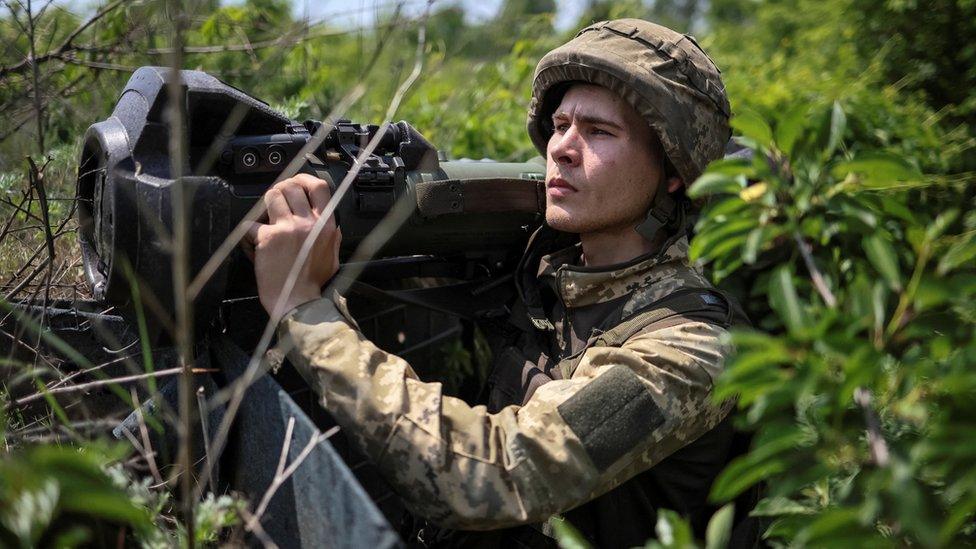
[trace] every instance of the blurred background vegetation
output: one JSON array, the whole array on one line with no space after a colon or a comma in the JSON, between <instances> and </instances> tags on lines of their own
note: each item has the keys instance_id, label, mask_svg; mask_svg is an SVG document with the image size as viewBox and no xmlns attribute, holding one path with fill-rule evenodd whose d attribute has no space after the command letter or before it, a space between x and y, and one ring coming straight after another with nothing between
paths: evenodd
<instances>
[{"instance_id":1,"label":"blurred background vegetation","mask_svg":"<svg viewBox=\"0 0 976 549\"><path fill-rule=\"evenodd\" d=\"M423 70L394 117L407 120L451 157L523 160L536 155L523 129L533 69L539 57L594 20L639 16L694 34L722 70L742 139L759 151L754 161L719 163L698 182L693 193L705 203L693 252L747 307L759 331L736 335L740 352L720 384L719 396L739 395L743 426L757 432L754 449L721 476L712 496L723 503L755 483L765 482L767 498L759 505L771 544L791 545L951 546L974 543L976 501L976 371L976 208L976 3L972 0L589 0L567 30L554 24L561 4L551 0L503 0L494 17L472 20L459 3L433 2L425 18L423 3L372 3L366 27L353 25L354 6L341 18L302 19L287 0L166 2L118 0L94 6L79 17L58 3L4 1L0 21L0 273L3 302L84 296L73 229L73 187L81 135L89 124L108 115L132 69L169 63L174 20L187 26L183 67L205 70L299 119L322 119L353 86L364 82L367 92L346 115L355 121L380 122L396 89L412 69L420 26L426 29ZM7 401L0 426L5 442L0 461L0 544L15 546L122 538L154 545L180 539L180 528L165 519L166 497L111 465L120 461L119 451L82 444L57 448L19 415L18 407ZM238 502L210 500L201 542L233 522ZM660 546L695 544L677 516L659 517ZM102 486L104 505L86 509L72 502L78 486ZM0 356L10 373L25 365ZM59 423L52 410L47 426Z\"/></svg>"}]
</instances>

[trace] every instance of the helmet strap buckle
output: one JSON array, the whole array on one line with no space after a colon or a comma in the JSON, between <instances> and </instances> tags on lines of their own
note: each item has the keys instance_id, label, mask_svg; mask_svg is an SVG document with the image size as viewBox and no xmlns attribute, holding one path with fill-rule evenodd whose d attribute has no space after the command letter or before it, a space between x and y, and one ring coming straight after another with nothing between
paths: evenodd
<instances>
[{"instance_id":1,"label":"helmet strap buckle","mask_svg":"<svg viewBox=\"0 0 976 549\"><path fill-rule=\"evenodd\" d=\"M635 227L636 231L649 241L653 242L659 231L669 225L675 220L677 212L677 204L670 194L667 190L664 184L658 186L656 194L644 220Z\"/></svg>"}]
</instances>

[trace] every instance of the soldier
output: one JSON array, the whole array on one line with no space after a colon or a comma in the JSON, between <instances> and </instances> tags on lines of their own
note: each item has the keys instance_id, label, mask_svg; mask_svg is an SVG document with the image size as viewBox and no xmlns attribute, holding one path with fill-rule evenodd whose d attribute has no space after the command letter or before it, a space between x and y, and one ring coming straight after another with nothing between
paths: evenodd
<instances>
[{"instance_id":1,"label":"soldier","mask_svg":"<svg viewBox=\"0 0 976 549\"><path fill-rule=\"evenodd\" d=\"M339 296L321 297L320 290L338 270L339 230L331 223L318 240L286 305L278 336L290 359L321 397L321 402L379 468L411 511L442 528L487 531L480 541L518 540L530 545L544 539L552 520L567 519L600 547L638 546L653 535L656 509L674 509L687 516L700 534L712 511L705 500L712 481L729 459L733 436L728 416L732 403L714 404L709 395L729 350L726 335L738 312L688 260L688 202L683 192L722 151L729 138L730 109L719 71L691 37L642 20L627 19L594 24L543 58L536 69L528 121L529 136L548 162L546 224L533 235L517 272L520 301L511 319L521 334L496 358L487 405L473 405L441 393L440 383L423 383L405 361L381 350L363 337ZM255 225L250 232L261 303L272 313L289 267L330 195L326 182L304 175L281 182L265 195L270 223Z\"/></svg>"}]
</instances>

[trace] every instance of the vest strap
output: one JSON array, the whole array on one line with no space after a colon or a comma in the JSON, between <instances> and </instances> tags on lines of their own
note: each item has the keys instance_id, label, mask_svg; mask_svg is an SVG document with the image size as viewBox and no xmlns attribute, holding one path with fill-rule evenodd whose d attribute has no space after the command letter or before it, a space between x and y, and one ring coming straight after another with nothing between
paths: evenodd
<instances>
[{"instance_id":1,"label":"vest strap","mask_svg":"<svg viewBox=\"0 0 976 549\"><path fill-rule=\"evenodd\" d=\"M716 289L700 288L681 288L637 311L610 329L591 338L579 352L561 361L557 366L565 379L569 379L575 371L588 348L604 346L619 347L636 334L663 328L688 320L700 320L719 324L727 328L736 323L748 323L744 316L724 293Z\"/></svg>"}]
</instances>

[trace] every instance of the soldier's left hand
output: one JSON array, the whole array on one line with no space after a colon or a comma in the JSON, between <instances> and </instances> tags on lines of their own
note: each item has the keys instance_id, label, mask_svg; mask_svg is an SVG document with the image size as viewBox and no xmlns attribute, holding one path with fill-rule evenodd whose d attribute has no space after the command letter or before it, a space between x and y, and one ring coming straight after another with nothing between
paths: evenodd
<instances>
[{"instance_id":1,"label":"soldier's left hand","mask_svg":"<svg viewBox=\"0 0 976 549\"><path fill-rule=\"evenodd\" d=\"M323 287L338 270L339 262L338 257L341 232L337 226L334 217L330 217L312 245L310 253L305 257L293 290L286 296L282 296L283 287L304 243L309 237L331 197L328 182L307 174L300 174L273 185L263 197L267 210L267 223L254 222L244 238L245 249L254 262L260 303L274 319L302 304L319 298Z\"/></svg>"}]
</instances>

